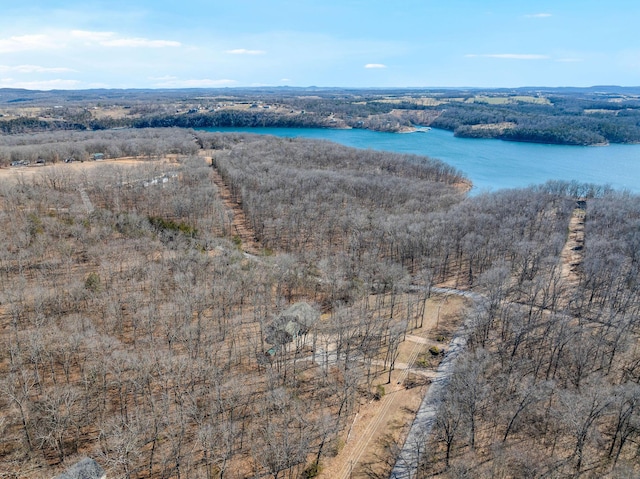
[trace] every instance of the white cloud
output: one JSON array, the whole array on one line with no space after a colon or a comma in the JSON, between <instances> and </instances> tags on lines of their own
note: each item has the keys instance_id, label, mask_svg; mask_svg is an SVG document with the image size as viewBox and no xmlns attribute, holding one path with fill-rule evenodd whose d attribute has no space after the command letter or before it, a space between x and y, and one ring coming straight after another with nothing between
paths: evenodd
<instances>
[{"instance_id":1,"label":"white cloud","mask_svg":"<svg viewBox=\"0 0 640 479\"><path fill-rule=\"evenodd\" d=\"M74 30L70 32L72 37L79 38L88 41L98 42L105 41L115 36L114 32L85 31L85 30Z\"/></svg>"},{"instance_id":2,"label":"white cloud","mask_svg":"<svg viewBox=\"0 0 640 479\"><path fill-rule=\"evenodd\" d=\"M226 53L236 55L262 55L266 53L266 51L260 50L238 49L234 49L232 50L227 50Z\"/></svg>"},{"instance_id":3,"label":"white cloud","mask_svg":"<svg viewBox=\"0 0 640 479\"><path fill-rule=\"evenodd\" d=\"M56 79L39 81L17 81L11 78L0 79L0 88L20 88L34 90L70 89L76 89L81 82L77 80Z\"/></svg>"},{"instance_id":4,"label":"white cloud","mask_svg":"<svg viewBox=\"0 0 640 479\"><path fill-rule=\"evenodd\" d=\"M50 34L39 34L16 36L5 38L0 38L0 53L9 53L32 50L48 50L67 46L82 45L87 46L98 45L108 47L135 47L154 48L177 47L183 46L180 42L168 40L157 40L140 37L119 37L115 32L102 31L70 30L72 31L55 31Z\"/></svg>"},{"instance_id":5,"label":"white cloud","mask_svg":"<svg viewBox=\"0 0 640 479\"><path fill-rule=\"evenodd\" d=\"M29 73L54 73L73 72L77 71L72 69L63 67L46 67L35 65L18 65L16 66L0 65L0 72L6 72Z\"/></svg>"},{"instance_id":6,"label":"white cloud","mask_svg":"<svg viewBox=\"0 0 640 479\"><path fill-rule=\"evenodd\" d=\"M282 78L281 77L280 82L288 82L292 81L291 79L287 78Z\"/></svg>"},{"instance_id":7,"label":"white cloud","mask_svg":"<svg viewBox=\"0 0 640 479\"><path fill-rule=\"evenodd\" d=\"M53 40L46 35L40 34L36 34L34 35L30 35L14 36L0 40L0 53L9 53L29 50L46 49L56 48L57 46Z\"/></svg>"},{"instance_id":8,"label":"white cloud","mask_svg":"<svg viewBox=\"0 0 640 479\"><path fill-rule=\"evenodd\" d=\"M545 55L535 54L521 54L505 53L500 54L468 54L464 57L471 58L492 58L503 59L526 60L542 60L549 59L549 56Z\"/></svg>"},{"instance_id":9,"label":"white cloud","mask_svg":"<svg viewBox=\"0 0 640 479\"><path fill-rule=\"evenodd\" d=\"M195 79L183 80L173 77L168 76L164 77L158 78L159 82L155 83L152 87L159 88L204 88L230 86L238 83L234 80L226 79L213 80L211 79Z\"/></svg>"},{"instance_id":10,"label":"white cloud","mask_svg":"<svg viewBox=\"0 0 640 479\"><path fill-rule=\"evenodd\" d=\"M552 16L552 14L548 13L538 13L534 14L528 14L524 16L527 18L548 18Z\"/></svg>"},{"instance_id":11,"label":"white cloud","mask_svg":"<svg viewBox=\"0 0 640 479\"><path fill-rule=\"evenodd\" d=\"M117 33L106 31L96 31L74 30L70 32L73 38L84 40L87 44L96 43L103 46L112 47L145 47L152 48L175 47L181 46L181 42L166 40L154 40L140 37L126 38L118 38Z\"/></svg>"},{"instance_id":12,"label":"white cloud","mask_svg":"<svg viewBox=\"0 0 640 479\"><path fill-rule=\"evenodd\" d=\"M122 38L118 39L115 39L100 41L100 45L110 47L142 47L153 48L176 47L180 47L181 43L176 41L162 40L152 40L144 38Z\"/></svg>"},{"instance_id":13,"label":"white cloud","mask_svg":"<svg viewBox=\"0 0 640 479\"><path fill-rule=\"evenodd\" d=\"M387 68L386 65L377 63L369 63L364 66L364 68L369 69L382 69Z\"/></svg>"}]
</instances>

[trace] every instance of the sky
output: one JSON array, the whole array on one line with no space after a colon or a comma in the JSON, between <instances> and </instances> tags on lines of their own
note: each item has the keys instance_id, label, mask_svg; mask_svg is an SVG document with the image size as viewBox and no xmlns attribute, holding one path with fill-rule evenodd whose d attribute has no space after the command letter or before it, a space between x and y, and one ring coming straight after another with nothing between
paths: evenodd
<instances>
[{"instance_id":1,"label":"sky","mask_svg":"<svg viewBox=\"0 0 640 479\"><path fill-rule=\"evenodd\" d=\"M636 0L527 0L181 0L30 0L26 1L0 0L0 88L55 89L123 88L173 88L287 86L352 87L488 87L640 85L640 2Z\"/></svg>"}]
</instances>

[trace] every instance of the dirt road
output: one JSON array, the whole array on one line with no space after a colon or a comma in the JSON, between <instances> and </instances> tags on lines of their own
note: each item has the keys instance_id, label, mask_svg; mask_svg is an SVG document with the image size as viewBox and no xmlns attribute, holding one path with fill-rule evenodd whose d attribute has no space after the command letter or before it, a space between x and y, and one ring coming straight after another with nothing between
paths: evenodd
<instances>
[{"instance_id":1,"label":"dirt road","mask_svg":"<svg viewBox=\"0 0 640 479\"><path fill-rule=\"evenodd\" d=\"M372 401L361 406L349 432L345 445L336 457L324 459L322 472L320 478L328 479L367 478L362 466L367 463L383 472L387 466L380 458L384 453L382 442L386 436L391 436L395 442L402 444L421 402L428 385L407 389L402 385L409 376L428 379L427 384L435 375L435 370L417 367L417 360L428 350L429 346L435 344L434 338L440 318L440 326L445 322L450 323L464 306L465 300L461 298L455 298L443 304L442 297L438 296L430 300L425 311L423 328L411 332L401 346L401 352L390 384L384 384L385 394L380 401ZM386 378L386 372L380 376Z\"/></svg>"}]
</instances>

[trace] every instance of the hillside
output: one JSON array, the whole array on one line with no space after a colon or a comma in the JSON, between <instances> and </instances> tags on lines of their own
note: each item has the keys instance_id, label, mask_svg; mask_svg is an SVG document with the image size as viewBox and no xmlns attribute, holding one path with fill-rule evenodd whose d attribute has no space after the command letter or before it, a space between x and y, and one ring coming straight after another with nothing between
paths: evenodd
<instances>
[{"instance_id":1,"label":"hillside","mask_svg":"<svg viewBox=\"0 0 640 479\"><path fill-rule=\"evenodd\" d=\"M611 143L638 143L640 139L640 98L637 88L620 87L563 88L473 89L372 89L285 88L160 90L102 90L58 91L0 90L0 133L11 134L58 130L100 130L116 128L180 127L184 128L231 127L355 128L392 132L411 132L419 125L451 130L458 136L554 144L583 145L603 145Z\"/></svg>"},{"instance_id":2,"label":"hillside","mask_svg":"<svg viewBox=\"0 0 640 479\"><path fill-rule=\"evenodd\" d=\"M425 438L422 475L484 477L561 476L586 473L614 477L637 474L638 369L637 224L640 218L638 197L591 186L560 183L467 197L468 181L456 170L433 159L351 149L325 142L189 131L143 129L99 132L62 132L4 138L0 154L65 155L76 145L78 158L99 147L108 159L0 169L0 343L0 473L9 477L50 477L81 455L93 456L112 477L310 477L341 452L360 408L382 397L386 387L407 385L421 375L398 374L394 369L423 367L429 376L464 310L448 311L449 325L438 325L446 297L432 297L433 285L476 292L488 298L461 318L470 324L468 352L457 363L433 436ZM576 206L585 204L583 234L571 276L564 273L568 228L575 229ZM394 462L395 445L387 440L389 454L371 467L356 463L355 477L385 473ZM423 329L426 309L436 316L436 328Z\"/></svg>"}]
</instances>

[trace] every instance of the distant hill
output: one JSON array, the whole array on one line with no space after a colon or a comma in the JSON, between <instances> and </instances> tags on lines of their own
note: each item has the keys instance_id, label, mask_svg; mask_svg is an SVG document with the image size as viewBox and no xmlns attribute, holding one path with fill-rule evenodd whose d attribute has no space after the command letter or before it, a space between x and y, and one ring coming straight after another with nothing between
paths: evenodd
<instances>
[{"instance_id":1,"label":"distant hill","mask_svg":"<svg viewBox=\"0 0 640 479\"><path fill-rule=\"evenodd\" d=\"M324 97L361 95L365 96L398 95L435 94L461 92L478 94L482 93L495 94L524 94L537 93L566 95L571 94L593 95L606 94L640 95L640 86L625 86L603 85L587 87L540 87L532 86L512 88L441 87L393 88L368 88L364 89L332 87L291 87L287 86L271 87L224 88L148 89L97 89L75 90L32 90L16 88L0 88L0 103L31 102L93 101L103 99L131 100L135 99L192 98L202 95L229 96L245 97L249 96L276 95L294 96L311 93Z\"/></svg>"},{"instance_id":2,"label":"distant hill","mask_svg":"<svg viewBox=\"0 0 640 479\"><path fill-rule=\"evenodd\" d=\"M485 138L553 144L582 145L603 145L611 143L640 143L640 87L603 85L588 87L532 87L484 89L476 88L370 88L281 87L192 89L110 89L41 91L20 89L0 89L0 107L4 108L0 122L0 132L10 134L52 130L97 130L117 128L178 127L187 128L212 127L285 127L354 128L390 132L413 131L417 125L451 130L459 137Z\"/></svg>"}]
</instances>

